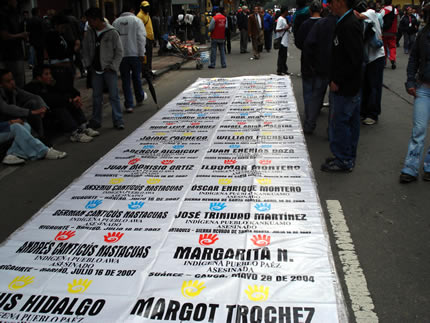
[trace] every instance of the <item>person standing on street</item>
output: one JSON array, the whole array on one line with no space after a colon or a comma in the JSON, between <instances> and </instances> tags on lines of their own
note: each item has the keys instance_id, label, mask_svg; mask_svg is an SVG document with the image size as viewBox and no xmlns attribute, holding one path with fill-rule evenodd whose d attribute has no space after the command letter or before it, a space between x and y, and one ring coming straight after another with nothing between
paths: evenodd
<instances>
[{"instance_id":1,"label":"person standing on street","mask_svg":"<svg viewBox=\"0 0 430 323\"><path fill-rule=\"evenodd\" d=\"M222 13L224 9L220 8L218 9L214 9L215 13L211 21L209 26L209 30L211 33L211 44L210 63L208 68L215 68L216 62L216 58L217 48L219 48L220 54L221 64L222 68L226 68L225 51L225 31L227 27L227 19Z\"/></svg>"},{"instance_id":2,"label":"person standing on street","mask_svg":"<svg viewBox=\"0 0 430 323\"><path fill-rule=\"evenodd\" d=\"M392 0L385 0L386 7L385 5L381 12L383 15L383 22L384 20L383 29L383 40L386 58L390 60L392 69L396 69L396 55L397 27L398 11L392 5Z\"/></svg>"},{"instance_id":3,"label":"person standing on street","mask_svg":"<svg viewBox=\"0 0 430 323\"><path fill-rule=\"evenodd\" d=\"M112 26L104 21L101 9L93 7L85 12L90 28L86 33L83 42L83 60L88 71L91 75L93 92L93 108L92 117L89 123L89 127L96 130L102 126L102 116L103 90L105 83L109 92L109 98L112 109L112 118L114 127L120 130L125 129L124 125L120 103L118 84L118 77L117 75L123 55L123 50L119 34Z\"/></svg>"},{"instance_id":4,"label":"person standing on street","mask_svg":"<svg viewBox=\"0 0 430 323\"><path fill-rule=\"evenodd\" d=\"M416 34L418 31L419 24L416 17L412 14L412 8L409 6L406 11L406 13L402 18L400 22L399 29L402 31L404 40L404 53L407 54L411 51L412 48L416 38Z\"/></svg>"},{"instance_id":5,"label":"person standing on street","mask_svg":"<svg viewBox=\"0 0 430 323\"><path fill-rule=\"evenodd\" d=\"M321 165L321 170L327 172L351 172L355 165L356 156L360 127L360 89L364 47L362 25L353 12L354 0L332 0L331 4L332 12L339 17L336 25L333 42L333 46L330 81L330 94L331 98L329 132L330 149L334 157L327 158L325 162Z\"/></svg>"},{"instance_id":6,"label":"person standing on street","mask_svg":"<svg viewBox=\"0 0 430 323\"><path fill-rule=\"evenodd\" d=\"M130 79L130 73L133 81L133 85L136 101L136 105L141 105L145 97L145 94L142 87L141 72L145 54L146 34L146 29L141 19L137 18L131 5L124 5L122 14L113 22L113 27L119 32L124 51L124 55L120 65L120 70L125 103L125 110L128 114L133 112L134 105Z\"/></svg>"},{"instance_id":7,"label":"person standing on street","mask_svg":"<svg viewBox=\"0 0 430 323\"><path fill-rule=\"evenodd\" d=\"M141 19L144 24L146 31L146 64L144 64L144 70L148 73L152 75L152 53L154 37L152 22L151 18L149 14L150 10L150 5L148 1L142 1L139 12L137 17Z\"/></svg>"},{"instance_id":8,"label":"person standing on street","mask_svg":"<svg viewBox=\"0 0 430 323\"><path fill-rule=\"evenodd\" d=\"M271 13L270 9L269 11L264 13L264 38L265 48L267 52L271 52L270 51L272 47L272 40L273 24L274 22Z\"/></svg>"},{"instance_id":9,"label":"person standing on street","mask_svg":"<svg viewBox=\"0 0 430 323\"><path fill-rule=\"evenodd\" d=\"M424 145L430 119L430 2L423 9L426 25L420 32L410 54L407 69L407 77L406 88L407 92L415 98L413 116L413 127L403 168L399 179L401 183L409 183L417 180L419 173L420 164L424 149ZM430 181L430 146L424 158L424 169L423 180Z\"/></svg>"},{"instance_id":10,"label":"person standing on street","mask_svg":"<svg viewBox=\"0 0 430 323\"><path fill-rule=\"evenodd\" d=\"M367 26L367 28L371 28L370 35L368 31L364 33L372 36L366 37L364 42L366 57L367 55L362 88L361 109L362 125L372 125L376 124L381 113L381 106L383 79L385 60L385 52L382 40L382 33L380 20L377 13L375 12L373 3L369 3L369 9L361 13L355 12L358 19L363 19Z\"/></svg>"},{"instance_id":11,"label":"person standing on street","mask_svg":"<svg viewBox=\"0 0 430 323\"><path fill-rule=\"evenodd\" d=\"M250 59L259 59L262 48L264 41L263 21L264 19L260 12L260 7L255 5L253 14L249 16L248 21L248 33L250 38L251 38L253 50L253 57Z\"/></svg>"},{"instance_id":12,"label":"person standing on street","mask_svg":"<svg viewBox=\"0 0 430 323\"><path fill-rule=\"evenodd\" d=\"M3 1L7 4L0 8L0 58L1 62L0 67L6 67L12 72L17 86L22 88L25 84L25 60L23 46L23 41L28 39L29 33L22 30L20 24L20 18L18 8L17 9L18 1L16 0Z\"/></svg>"},{"instance_id":13,"label":"person standing on street","mask_svg":"<svg viewBox=\"0 0 430 323\"><path fill-rule=\"evenodd\" d=\"M247 53L248 43L248 16L247 12L248 8L244 5L241 10L237 15L237 22L240 33L240 53Z\"/></svg>"},{"instance_id":14,"label":"person standing on street","mask_svg":"<svg viewBox=\"0 0 430 323\"><path fill-rule=\"evenodd\" d=\"M280 11L281 15L278 17L275 32L276 32L275 37L276 38L282 37L279 50L278 49L277 71L277 75L282 75L288 73L287 59L288 49L288 31L290 26L287 22L286 18L285 18L288 13L288 7L282 6Z\"/></svg>"}]
</instances>

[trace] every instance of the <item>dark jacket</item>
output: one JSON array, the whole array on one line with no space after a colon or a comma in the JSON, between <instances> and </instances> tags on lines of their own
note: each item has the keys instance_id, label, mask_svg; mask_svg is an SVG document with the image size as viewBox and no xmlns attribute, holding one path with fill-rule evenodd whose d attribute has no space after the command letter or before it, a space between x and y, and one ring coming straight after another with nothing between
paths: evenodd
<instances>
[{"instance_id":1,"label":"dark jacket","mask_svg":"<svg viewBox=\"0 0 430 323\"><path fill-rule=\"evenodd\" d=\"M402 33L406 33L410 35L417 33L418 31L419 24L415 16L413 15L407 16L409 15L404 15L401 20L400 22L399 29Z\"/></svg>"},{"instance_id":2,"label":"dark jacket","mask_svg":"<svg viewBox=\"0 0 430 323\"><path fill-rule=\"evenodd\" d=\"M39 96L48 104L50 108L55 110L57 108L63 108L70 104L69 99L72 99L80 95L79 91L73 88L71 93L66 93L56 87L57 86L48 85L34 79L33 81L25 85L24 89L29 92L35 94Z\"/></svg>"},{"instance_id":3,"label":"dark jacket","mask_svg":"<svg viewBox=\"0 0 430 323\"><path fill-rule=\"evenodd\" d=\"M263 15L253 13L255 14L251 14L248 18L248 34L252 37L258 37L260 31L264 29L264 19ZM257 19L258 19L256 15L259 15L261 24L261 29L260 26Z\"/></svg>"},{"instance_id":4,"label":"dark jacket","mask_svg":"<svg viewBox=\"0 0 430 323\"><path fill-rule=\"evenodd\" d=\"M342 96L356 96L360 90L364 48L362 25L351 10L347 15L337 22L335 29L333 43L333 51L331 65L330 81L332 81L339 86L339 91L335 93Z\"/></svg>"},{"instance_id":5,"label":"dark jacket","mask_svg":"<svg viewBox=\"0 0 430 323\"><path fill-rule=\"evenodd\" d=\"M418 35L417 39L414 44L409 56L409 59L407 69L407 77L406 88L417 88L417 82L430 84L430 31L427 25ZM418 81L416 77L418 72Z\"/></svg>"},{"instance_id":6,"label":"dark jacket","mask_svg":"<svg viewBox=\"0 0 430 323\"><path fill-rule=\"evenodd\" d=\"M303 22L307 20L310 16L309 7L304 7L297 10L296 11L293 16L293 25L292 29L295 41L296 46L297 46L296 41L298 33L299 30Z\"/></svg>"},{"instance_id":7,"label":"dark jacket","mask_svg":"<svg viewBox=\"0 0 430 323\"><path fill-rule=\"evenodd\" d=\"M301 55L301 72L304 78L305 77L311 77L313 73L310 67L311 62L308 61L304 55L303 51L303 47L306 39L313 27L316 22L322 18L314 19L316 18L309 18L305 21L304 21L300 28L296 39L295 40L296 47L302 50Z\"/></svg>"},{"instance_id":8,"label":"dark jacket","mask_svg":"<svg viewBox=\"0 0 430 323\"><path fill-rule=\"evenodd\" d=\"M248 28L248 15L242 12L241 12L237 14L237 22L239 30L243 30L241 29L247 30Z\"/></svg>"},{"instance_id":9,"label":"dark jacket","mask_svg":"<svg viewBox=\"0 0 430 323\"><path fill-rule=\"evenodd\" d=\"M302 73L304 77L318 76L324 78L329 78L331 62L330 58L332 54L332 47L334 35L334 31L336 26L337 17L333 15L328 16L317 20L307 36L303 46L302 57L305 66L302 65Z\"/></svg>"}]
</instances>

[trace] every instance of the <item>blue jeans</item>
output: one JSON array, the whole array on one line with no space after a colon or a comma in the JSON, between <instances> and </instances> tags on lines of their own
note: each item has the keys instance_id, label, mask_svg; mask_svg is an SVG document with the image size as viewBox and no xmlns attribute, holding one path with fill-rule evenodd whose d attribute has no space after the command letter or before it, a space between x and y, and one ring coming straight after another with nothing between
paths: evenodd
<instances>
[{"instance_id":1,"label":"blue jeans","mask_svg":"<svg viewBox=\"0 0 430 323\"><path fill-rule=\"evenodd\" d=\"M28 123L20 124L17 123L10 125L10 132L0 132L0 143L3 143L9 140L14 139L14 140L11 146L7 151L7 155L14 155L21 158L30 160L39 159L43 158L47 153L48 149L42 142L32 136L31 132L31 128Z\"/></svg>"},{"instance_id":2,"label":"blue jeans","mask_svg":"<svg viewBox=\"0 0 430 323\"><path fill-rule=\"evenodd\" d=\"M425 86L420 86L416 91L417 94L414 105L413 125L412 134L408 146L408 150L405 161L404 167L401 172L407 174L418 177L420 161L421 160L424 148L424 143L426 136L428 125L430 121L430 88ZM424 172L430 172L430 146L424 160Z\"/></svg>"},{"instance_id":3,"label":"blue jeans","mask_svg":"<svg viewBox=\"0 0 430 323\"><path fill-rule=\"evenodd\" d=\"M359 137L360 131L360 97L358 94L355 96L342 96L330 91L331 100L329 131L330 148L335 158L335 162L342 168L352 168L355 166L355 162Z\"/></svg>"},{"instance_id":4,"label":"blue jeans","mask_svg":"<svg viewBox=\"0 0 430 323\"><path fill-rule=\"evenodd\" d=\"M116 72L112 71L106 71L102 74L98 74L94 71L92 71L93 102L92 121L101 126L102 122L102 113L103 93L104 83L107 87L109 92L109 99L112 109L112 119L115 126L123 124L122 113L120 104L120 100L118 86L118 77Z\"/></svg>"},{"instance_id":5,"label":"blue jeans","mask_svg":"<svg viewBox=\"0 0 430 323\"><path fill-rule=\"evenodd\" d=\"M210 61L210 65L211 67L215 67L216 63L216 58L217 48L219 48L221 60L221 65L222 67L226 67L225 53L225 40L223 39L211 39L211 48Z\"/></svg>"},{"instance_id":6,"label":"blue jeans","mask_svg":"<svg viewBox=\"0 0 430 323\"><path fill-rule=\"evenodd\" d=\"M317 76L314 76L309 78L305 77L302 78L303 93L304 103L304 108L305 118L303 127L305 132L311 132L315 129L316 125L316 121L321 109L321 108L327 88L328 84L328 79Z\"/></svg>"},{"instance_id":7,"label":"blue jeans","mask_svg":"<svg viewBox=\"0 0 430 323\"><path fill-rule=\"evenodd\" d=\"M142 69L142 63L138 57L124 57L121 62L120 67L121 78L122 82L122 86L125 100L125 108L134 108L133 100L133 96L131 88L131 80L132 78L136 102L140 102L143 101L144 93L142 87L141 73ZM131 79L130 76L130 71L131 73Z\"/></svg>"}]
</instances>

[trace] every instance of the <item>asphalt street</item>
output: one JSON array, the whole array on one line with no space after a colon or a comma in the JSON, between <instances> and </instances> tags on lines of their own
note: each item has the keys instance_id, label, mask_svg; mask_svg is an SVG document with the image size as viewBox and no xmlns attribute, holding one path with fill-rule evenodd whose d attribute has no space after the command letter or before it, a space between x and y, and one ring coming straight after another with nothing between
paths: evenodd
<instances>
[{"instance_id":1,"label":"asphalt street","mask_svg":"<svg viewBox=\"0 0 430 323\"><path fill-rule=\"evenodd\" d=\"M318 187L320 199L325 214L337 268L350 312L351 322L354 322L354 314L344 277L342 265L330 222L326 201L331 200L339 201L347 222L358 259L363 270L379 321L388 323L419 322L430 322L428 308L430 301L430 241L429 237L430 221L430 183L421 180L407 185L399 184L398 179L407 149L407 145L412 127L413 100L405 91L407 57L399 47L397 69L385 68L382 115L375 126L362 126L356 166L353 172L348 174L330 174L319 171L320 165L330 154L326 132L328 109L322 110L315 133L306 139ZM41 208L69 185L94 163L157 111L155 104L150 99L132 114L125 115L126 130L119 131L112 128L110 108L105 110L105 117L100 137L88 144L70 143L66 137L56 139L55 147L70 154L65 160L28 162L25 166L15 167L0 166L0 198L1 202L0 231L0 242L4 240L28 220ZM277 52L263 53L260 60L250 60L251 54L239 54L239 41L234 41L232 54L227 56L227 69L222 69L218 58L216 69L195 70L195 62L188 62L178 70L165 74L155 81L160 107L171 100L199 77L232 77L244 75L258 75L276 73ZM303 104L300 71L300 52L291 44L289 48L288 64L299 110L303 112ZM426 148L430 144L427 137Z\"/></svg>"}]
</instances>

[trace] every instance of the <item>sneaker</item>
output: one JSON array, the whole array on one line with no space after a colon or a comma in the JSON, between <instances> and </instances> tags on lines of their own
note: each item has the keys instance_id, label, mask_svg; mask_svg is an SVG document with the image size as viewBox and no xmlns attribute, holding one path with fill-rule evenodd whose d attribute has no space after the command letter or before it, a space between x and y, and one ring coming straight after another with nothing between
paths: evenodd
<instances>
[{"instance_id":1,"label":"sneaker","mask_svg":"<svg viewBox=\"0 0 430 323\"><path fill-rule=\"evenodd\" d=\"M14 155L9 155L5 156L2 162L7 165L17 165L25 163L25 160Z\"/></svg>"},{"instance_id":2,"label":"sneaker","mask_svg":"<svg viewBox=\"0 0 430 323\"><path fill-rule=\"evenodd\" d=\"M321 170L325 172L348 172L348 173L353 171L353 168L342 168L333 160L330 161L325 163L321 165Z\"/></svg>"},{"instance_id":3,"label":"sneaker","mask_svg":"<svg viewBox=\"0 0 430 323\"><path fill-rule=\"evenodd\" d=\"M424 172L422 179L425 181L430 181L430 172Z\"/></svg>"},{"instance_id":4,"label":"sneaker","mask_svg":"<svg viewBox=\"0 0 430 323\"><path fill-rule=\"evenodd\" d=\"M99 134L101 133L91 128L86 128L85 130L84 128L84 132L87 136L94 137L101 135Z\"/></svg>"},{"instance_id":5,"label":"sneaker","mask_svg":"<svg viewBox=\"0 0 430 323\"><path fill-rule=\"evenodd\" d=\"M366 118L361 122L365 125L373 125L377 123L377 120L375 120L371 118L368 117Z\"/></svg>"},{"instance_id":6,"label":"sneaker","mask_svg":"<svg viewBox=\"0 0 430 323\"><path fill-rule=\"evenodd\" d=\"M396 69L396 62L395 61L391 61L393 71L394 70Z\"/></svg>"},{"instance_id":7,"label":"sneaker","mask_svg":"<svg viewBox=\"0 0 430 323\"><path fill-rule=\"evenodd\" d=\"M52 148L49 148L45 156L45 159L53 160L58 159L62 159L66 157L67 155L67 153L65 152L58 151Z\"/></svg>"},{"instance_id":8,"label":"sneaker","mask_svg":"<svg viewBox=\"0 0 430 323\"><path fill-rule=\"evenodd\" d=\"M216 67L209 65L208 68L210 69L214 69Z\"/></svg>"},{"instance_id":9,"label":"sneaker","mask_svg":"<svg viewBox=\"0 0 430 323\"><path fill-rule=\"evenodd\" d=\"M405 173L401 173L399 178L399 182L403 184L410 183L417 180L417 177L415 176L410 175Z\"/></svg>"},{"instance_id":10,"label":"sneaker","mask_svg":"<svg viewBox=\"0 0 430 323\"><path fill-rule=\"evenodd\" d=\"M118 124L114 125L115 128L119 130L124 130L125 128L124 124L120 123L122 124Z\"/></svg>"},{"instance_id":11,"label":"sneaker","mask_svg":"<svg viewBox=\"0 0 430 323\"><path fill-rule=\"evenodd\" d=\"M134 108L128 107L126 109L125 107L125 112L128 113L133 113L134 110L132 109Z\"/></svg>"},{"instance_id":12,"label":"sneaker","mask_svg":"<svg viewBox=\"0 0 430 323\"><path fill-rule=\"evenodd\" d=\"M71 135L70 140L73 142L87 143L92 141L93 139L92 137L87 135L83 132L75 132L75 133Z\"/></svg>"}]
</instances>

